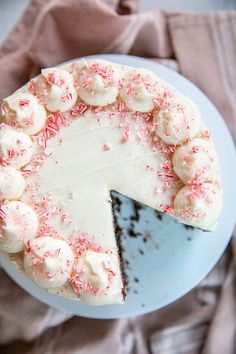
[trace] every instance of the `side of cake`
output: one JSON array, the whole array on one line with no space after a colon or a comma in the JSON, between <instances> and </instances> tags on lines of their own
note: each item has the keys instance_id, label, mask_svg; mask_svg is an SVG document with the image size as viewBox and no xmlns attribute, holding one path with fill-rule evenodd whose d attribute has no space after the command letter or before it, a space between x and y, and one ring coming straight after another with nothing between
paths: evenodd
<instances>
[{"instance_id":1,"label":"side of cake","mask_svg":"<svg viewBox=\"0 0 236 354\"><path fill-rule=\"evenodd\" d=\"M25 272L35 283L49 291L68 298L77 299L92 305L124 302L124 289L117 242L115 234L110 192L114 190L146 205L168 214L185 224L209 231L214 229L222 208L222 193L219 164L210 133L207 130L196 106L190 99L183 96L173 87L145 69L137 69L104 61L89 61L81 60L59 68L43 69L40 75L2 102L2 123L0 127L0 156L1 160L0 175L0 249L8 253L15 265Z\"/></svg>"}]
</instances>

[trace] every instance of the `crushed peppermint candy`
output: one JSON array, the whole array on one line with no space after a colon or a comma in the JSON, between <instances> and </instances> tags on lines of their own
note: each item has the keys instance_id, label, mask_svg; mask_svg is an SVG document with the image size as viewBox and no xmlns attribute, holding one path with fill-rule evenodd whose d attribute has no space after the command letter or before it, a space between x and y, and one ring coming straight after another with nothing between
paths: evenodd
<instances>
[{"instance_id":1,"label":"crushed peppermint candy","mask_svg":"<svg viewBox=\"0 0 236 354\"><path fill-rule=\"evenodd\" d=\"M24 107L29 105L30 101L27 99L20 99L19 103L20 107Z\"/></svg>"},{"instance_id":2,"label":"crushed peppermint candy","mask_svg":"<svg viewBox=\"0 0 236 354\"><path fill-rule=\"evenodd\" d=\"M5 219L7 215L1 207L0 209L0 220L1 220Z\"/></svg>"},{"instance_id":3,"label":"crushed peppermint candy","mask_svg":"<svg viewBox=\"0 0 236 354\"><path fill-rule=\"evenodd\" d=\"M2 116L5 116L8 112L8 111L5 105L4 104L1 106L1 110Z\"/></svg>"},{"instance_id":4,"label":"crushed peppermint candy","mask_svg":"<svg viewBox=\"0 0 236 354\"><path fill-rule=\"evenodd\" d=\"M129 140L130 135L130 131L128 130L124 132L122 136L122 142L125 143Z\"/></svg>"}]
</instances>

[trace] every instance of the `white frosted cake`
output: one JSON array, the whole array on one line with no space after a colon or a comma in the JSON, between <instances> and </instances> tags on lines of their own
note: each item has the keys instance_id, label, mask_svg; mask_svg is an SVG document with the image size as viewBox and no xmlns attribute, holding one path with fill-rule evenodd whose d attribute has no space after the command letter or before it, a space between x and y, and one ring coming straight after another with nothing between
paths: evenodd
<instances>
[{"instance_id":1,"label":"white frosted cake","mask_svg":"<svg viewBox=\"0 0 236 354\"><path fill-rule=\"evenodd\" d=\"M10 260L39 286L58 295L71 299L77 299L89 304L98 305L124 302L124 285L111 201L111 191L116 191L137 201L176 218L179 222L208 231L215 229L222 207L222 195L219 166L211 136L206 127L195 104L188 98L183 96L173 87L145 69L136 69L104 61L88 61L83 60L58 68L44 69L38 77L16 92L3 100L0 130L0 249L8 254Z\"/></svg>"}]
</instances>

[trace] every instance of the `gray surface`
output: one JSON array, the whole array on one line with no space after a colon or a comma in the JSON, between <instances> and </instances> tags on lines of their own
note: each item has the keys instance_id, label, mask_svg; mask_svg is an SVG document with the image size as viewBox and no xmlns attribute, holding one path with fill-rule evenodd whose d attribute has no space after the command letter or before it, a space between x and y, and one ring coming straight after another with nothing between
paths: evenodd
<instances>
[{"instance_id":1,"label":"gray surface","mask_svg":"<svg viewBox=\"0 0 236 354\"><path fill-rule=\"evenodd\" d=\"M228 9L236 9L236 0L140 0L140 9L141 11L155 7L163 9L179 11L206 12L206 11ZM19 18L23 12L30 0L0 0L0 43L5 39L7 35Z\"/></svg>"}]
</instances>

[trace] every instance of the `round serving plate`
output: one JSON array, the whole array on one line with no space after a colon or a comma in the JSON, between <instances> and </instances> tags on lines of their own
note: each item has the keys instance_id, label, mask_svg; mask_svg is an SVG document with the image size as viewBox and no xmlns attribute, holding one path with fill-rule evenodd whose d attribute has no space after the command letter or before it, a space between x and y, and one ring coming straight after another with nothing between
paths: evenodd
<instances>
[{"instance_id":1,"label":"round serving plate","mask_svg":"<svg viewBox=\"0 0 236 354\"><path fill-rule=\"evenodd\" d=\"M235 150L231 136L220 114L209 100L198 88L185 78L171 69L147 59L124 55L98 55L87 57L87 59L106 59L116 63L149 69L174 86L183 94L193 99L198 106L205 122L212 134L221 165L224 194L224 209L217 228L214 232L205 232L195 229L188 229L167 216L162 217L156 214L153 209L145 207L141 209L134 205L132 201L120 195L121 204L120 211L117 212L119 224L123 231L122 243L125 250L124 255L126 261L126 270L129 282L127 298L124 305L89 306L77 301L72 301L49 293L35 285L26 275L15 268L5 253L1 252L1 263L6 272L24 289L39 300L51 306L72 314L90 318L105 319L111 319L139 315L159 309L175 301L188 292L200 282L214 266L224 251L231 237L235 221L235 210L234 206L236 198L235 182L236 178ZM134 223L130 224L130 216Z\"/></svg>"}]
</instances>

